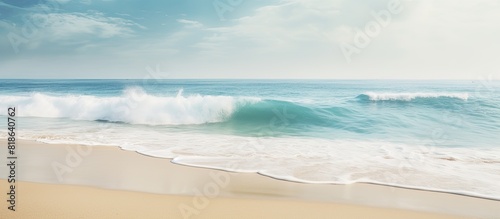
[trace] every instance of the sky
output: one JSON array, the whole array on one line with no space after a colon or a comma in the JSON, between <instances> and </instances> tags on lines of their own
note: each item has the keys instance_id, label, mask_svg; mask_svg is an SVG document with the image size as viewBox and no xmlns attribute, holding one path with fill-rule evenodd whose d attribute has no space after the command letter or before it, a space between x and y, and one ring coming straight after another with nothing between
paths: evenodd
<instances>
[{"instance_id":1,"label":"sky","mask_svg":"<svg viewBox=\"0 0 500 219\"><path fill-rule=\"evenodd\" d=\"M278 0L34 0L0 0L0 78L153 78L162 79L185 78L232 78L255 79L259 78L316 79L433 79L470 80L485 78L500 79L500 0Z\"/></svg>"}]
</instances>

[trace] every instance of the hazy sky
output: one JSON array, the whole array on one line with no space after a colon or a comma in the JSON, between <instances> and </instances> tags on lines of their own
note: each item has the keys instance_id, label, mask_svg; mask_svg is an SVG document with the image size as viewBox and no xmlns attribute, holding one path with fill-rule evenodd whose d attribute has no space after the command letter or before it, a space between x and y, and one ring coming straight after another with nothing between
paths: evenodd
<instances>
[{"instance_id":1,"label":"hazy sky","mask_svg":"<svg viewBox=\"0 0 500 219\"><path fill-rule=\"evenodd\" d=\"M500 1L495 0L318 0L77 0L0 0L0 78L142 78L146 77L165 78L320 78L343 79L474 79L487 77L500 78Z\"/></svg>"}]
</instances>

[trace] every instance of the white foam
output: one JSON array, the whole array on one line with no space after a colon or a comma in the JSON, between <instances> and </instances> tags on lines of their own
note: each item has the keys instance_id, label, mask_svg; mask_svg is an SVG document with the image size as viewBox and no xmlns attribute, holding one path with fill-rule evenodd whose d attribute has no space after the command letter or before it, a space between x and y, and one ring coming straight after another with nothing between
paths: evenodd
<instances>
[{"instance_id":1,"label":"white foam","mask_svg":"<svg viewBox=\"0 0 500 219\"><path fill-rule=\"evenodd\" d=\"M34 93L28 96L0 96L0 105L4 106L0 112L0 115L5 115L7 106L18 106L20 110L17 116L34 117L67 118L78 120L103 120L136 124L163 125L197 124L221 122L232 114L241 105L254 103L261 100L257 98L241 97L200 95L183 96L181 89L175 97L161 96L156 96L145 93L141 88L127 88L120 97L100 97L85 95L77 95L53 96L41 93Z\"/></svg>"},{"instance_id":2,"label":"white foam","mask_svg":"<svg viewBox=\"0 0 500 219\"><path fill-rule=\"evenodd\" d=\"M443 97L454 98L464 100L468 100L469 96L468 93L422 93L418 92L414 93L383 93L369 92L363 93L368 96L370 100L375 101L399 100L402 101L409 101L413 100L417 98L438 98Z\"/></svg>"},{"instance_id":3,"label":"white foam","mask_svg":"<svg viewBox=\"0 0 500 219\"><path fill-rule=\"evenodd\" d=\"M380 141L344 140L335 140L294 137L272 137L262 138L212 134L165 132L150 127L143 130L117 124L112 124L100 130L96 130L92 133L80 134L59 133L45 134L39 131L23 131L23 136L49 143L81 143L93 145L117 145L124 149L156 157L173 158L173 162L180 164L239 172L254 172L275 178L299 182L347 184L358 182L365 182L463 194L489 198L500 199L499 175L494 173L500 172L500 148L453 148L431 147L420 145L410 145ZM70 130L74 133L78 130ZM83 127L81 132L85 133Z\"/></svg>"}]
</instances>

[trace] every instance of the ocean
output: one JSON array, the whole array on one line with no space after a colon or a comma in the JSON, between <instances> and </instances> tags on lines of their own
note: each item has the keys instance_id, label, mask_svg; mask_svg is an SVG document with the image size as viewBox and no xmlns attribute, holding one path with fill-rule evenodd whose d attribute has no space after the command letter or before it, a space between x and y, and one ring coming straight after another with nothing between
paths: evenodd
<instances>
[{"instance_id":1,"label":"ocean","mask_svg":"<svg viewBox=\"0 0 500 219\"><path fill-rule=\"evenodd\" d=\"M172 158L174 163L239 172L254 172L278 179L309 183L347 184L361 182L454 193L500 200L500 87L500 81L361 81L339 80L150 80L0 80L0 120L5 121L1 125L0 136L7 136L7 107L17 107L17 138L48 143L62 143L113 146L155 157Z\"/></svg>"}]
</instances>

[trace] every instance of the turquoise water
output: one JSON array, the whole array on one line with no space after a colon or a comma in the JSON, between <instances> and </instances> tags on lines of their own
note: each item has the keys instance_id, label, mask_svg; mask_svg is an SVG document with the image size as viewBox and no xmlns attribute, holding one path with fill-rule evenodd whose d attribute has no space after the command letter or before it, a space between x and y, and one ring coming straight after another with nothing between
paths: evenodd
<instances>
[{"instance_id":1,"label":"turquoise water","mask_svg":"<svg viewBox=\"0 0 500 219\"><path fill-rule=\"evenodd\" d=\"M281 179L313 183L340 183L367 182L460 193L500 199L500 189L496 184L500 179L500 82L492 81L362 81L268 80L0 80L0 117L5 118L7 106L16 106L19 114L20 137L50 143L76 143L92 145L113 145L152 156L173 158L178 163L243 172L255 172ZM0 131L3 136L7 132L5 128Z\"/></svg>"}]
</instances>

